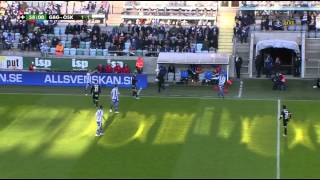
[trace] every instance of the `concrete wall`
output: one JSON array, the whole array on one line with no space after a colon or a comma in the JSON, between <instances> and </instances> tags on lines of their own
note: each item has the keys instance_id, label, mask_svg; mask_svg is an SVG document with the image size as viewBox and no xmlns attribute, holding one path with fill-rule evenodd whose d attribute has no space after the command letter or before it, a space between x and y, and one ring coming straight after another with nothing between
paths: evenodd
<instances>
[{"instance_id":1,"label":"concrete wall","mask_svg":"<svg viewBox=\"0 0 320 180\"><path fill-rule=\"evenodd\" d=\"M278 31L280 32L271 31L273 32L254 32L254 42L255 44L260 41L263 40L270 40L274 39L283 40L293 41L301 45L302 32L289 32L283 31L285 32Z\"/></svg>"}]
</instances>

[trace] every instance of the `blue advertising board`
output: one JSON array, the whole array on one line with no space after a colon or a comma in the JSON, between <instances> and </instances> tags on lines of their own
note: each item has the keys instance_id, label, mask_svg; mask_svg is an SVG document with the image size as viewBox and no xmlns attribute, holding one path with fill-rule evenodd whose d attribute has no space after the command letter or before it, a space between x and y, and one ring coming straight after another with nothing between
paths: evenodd
<instances>
[{"instance_id":1,"label":"blue advertising board","mask_svg":"<svg viewBox=\"0 0 320 180\"><path fill-rule=\"evenodd\" d=\"M4 71L0 71L0 85L25 85L48 86L85 86L89 82L97 82L103 87L113 87L116 83L120 87L126 88L130 88L131 84L132 74L116 74L96 73L89 76L85 73L75 73L71 72L67 73L51 72L26 72ZM147 88L147 75L141 74L137 74L137 88Z\"/></svg>"}]
</instances>

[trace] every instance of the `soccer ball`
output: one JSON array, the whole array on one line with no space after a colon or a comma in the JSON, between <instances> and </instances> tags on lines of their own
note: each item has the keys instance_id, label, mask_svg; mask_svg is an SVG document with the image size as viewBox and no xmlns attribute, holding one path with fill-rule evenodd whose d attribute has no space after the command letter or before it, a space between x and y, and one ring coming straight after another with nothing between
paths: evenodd
<instances>
[{"instance_id":1,"label":"soccer ball","mask_svg":"<svg viewBox=\"0 0 320 180\"><path fill-rule=\"evenodd\" d=\"M317 86L313 86L313 88L317 88Z\"/></svg>"}]
</instances>

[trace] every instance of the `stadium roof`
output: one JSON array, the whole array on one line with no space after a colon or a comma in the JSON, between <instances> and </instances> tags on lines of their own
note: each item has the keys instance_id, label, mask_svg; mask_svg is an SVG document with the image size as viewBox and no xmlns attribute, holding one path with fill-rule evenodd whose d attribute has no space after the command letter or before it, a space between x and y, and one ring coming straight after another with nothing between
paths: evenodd
<instances>
[{"instance_id":1,"label":"stadium roof","mask_svg":"<svg viewBox=\"0 0 320 180\"><path fill-rule=\"evenodd\" d=\"M256 45L256 54L259 54L260 50L268 48L283 48L290 49L294 51L298 54L300 51L299 47L297 43L293 41L281 40L261 40L263 41L259 41Z\"/></svg>"},{"instance_id":2,"label":"stadium roof","mask_svg":"<svg viewBox=\"0 0 320 180\"><path fill-rule=\"evenodd\" d=\"M320 7L287 7L279 6L269 7L261 6L255 7L251 7L245 6L247 7L240 7L239 10L244 11L242 10L253 11L320 11Z\"/></svg>"},{"instance_id":3,"label":"stadium roof","mask_svg":"<svg viewBox=\"0 0 320 180\"><path fill-rule=\"evenodd\" d=\"M160 52L157 61L158 64L211 64L209 65L216 64L229 64L229 55L225 54L217 53L178 53L164 52Z\"/></svg>"}]
</instances>

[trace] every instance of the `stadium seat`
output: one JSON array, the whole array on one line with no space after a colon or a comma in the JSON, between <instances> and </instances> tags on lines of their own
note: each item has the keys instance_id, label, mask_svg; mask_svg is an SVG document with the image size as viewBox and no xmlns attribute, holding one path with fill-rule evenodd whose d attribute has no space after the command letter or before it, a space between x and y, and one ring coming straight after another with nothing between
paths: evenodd
<instances>
[{"instance_id":1,"label":"stadium seat","mask_svg":"<svg viewBox=\"0 0 320 180\"><path fill-rule=\"evenodd\" d=\"M80 48L76 49L76 55L84 55L84 49Z\"/></svg>"},{"instance_id":2,"label":"stadium seat","mask_svg":"<svg viewBox=\"0 0 320 180\"><path fill-rule=\"evenodd\" d=\"M14 42L13 44L13 48L16 48L17 50L18 46L18 42Z\"/></svg>"},{"instance_id":3,"label":"stadium seat","mask_svg":"<svg viewBox=\"0 0 320 180\"><path fill-rule=\"evenodd\" d=\"M70 56L75 56L76 54L76 48L70 48Z\"/></svg>"},{"instance_id":4,"label":"stadium seat","mask_svg":"<svg viewBox=\"0 0 320 180\"><path fill-rule=\"evenodd\" d=\"M66 27L60 27L60 35L65 35L65 31Z\"/></svg>"},{"instance_id":5,"label":"stadium seat","mask_svg":"<svg viewBox=\"0 0 320 180\"><path fill-rule=\"evenodd\" d=\"M58 27L54 27L54 34L55 36L59 36L60 34L60 28Z\"/></svg>"},{"instance_id":6,"label":"stadium seat","mask_svg":"<svg viewBox=\"0 0 320 180\"><path fill-rule=\"evenodd\" d=\"M89 56L89 49L84 49L84 55Z\"/></svg>"},{"instance_id":7,"label":"stadium seat","mask_svg":"<svg viewBox=\"0 0 320 180\"><path fill-rule=\"evenodd\" d=\"M50 47L50 52L51 54L55 54L55 48L53 46L51 49Z\"/></svg>"},{"instance_id":8,"label":"stadium seat","mask_svg":"<svg viewBox=\"0 0 320 180\"><path fill-rule=\"evenodd\" d=\"M136 52L136 56L143 56L143 51L141 50L137 50Z\"/></svg>"},{"instance_id":9,"label":"stadium seat","mask_svg":"<svg viewBox=\"0 0 320 180\"><path fill-rule=\"evenodd\" d=\"M105 45L106 48L108 49L111 45L111 43L110 42L106 42Z\"/></svg>"},{"instance_id":10,"label":"stadium seat","mask_svg":"<svg viewBox=\"0 0 320 180\"><path fill-rule=\"evenodd\" d=\"M87 42L86 41L85 47L86 49L90 49L91 41Z\"/></svg>"},{"instance_id":11,"label":"stadium seat","mask_svg":"<svg viewBox=\"0 0 320 180\"><path fill-rule=\"evenodd\" d=\"M85 43L86 42L82 41L80 43L80 48L84 49L85 47Z\"/></svg>"},{"instance_id":12,"label":"stadium seat","mask_svg":"<svg viewBox=\"0 0 320 180\"><path fill-rule=\"evenodd\" d=\"M43 37L48 38L48 34L42 34Z\"/></svg>"},{"instance_id":13,"label":"stadium seat","mask_svg":"<svg viewBox=\"0 0 320 180\"><path fill-rule=\"evenodd\" d=\"M20 38L20 33L15 33L14 38L15 40L19 40Z\"/></svg>"},{"instance_id":14,"label":"stadium seat","mask_svg":"<svg viewBox=\"0 0 320 180\"><path fill-rule=\"evenodd\" d=\"M66 46L64 47L68 48L71 48L71 41L66 41Z\"/></svg>"},{"instance_id":15,"label":"stadium seat","mask_svg":"<svg viewBox=\"0 0 320 180\"><path fill-rule=\"evenodd\" d=\"M124 47L125 50L129 51L130 46L130 42L126 42L125 45L125 49Z\"/></svg>"},{"instance_id":16,"label":"stadium seat","mask_svg":"<svg viewBox=\"0 0 320 180\"><path fill-rule=\"evenodd\" d=\"M67 41L67 36L65 35L61 35L60 37L61 41Z\"/></svg>"},{"instance_id":17,"label":"stadium seat","mask_svg":"<svg viewBox=\"0 0 320 180\"><path fill-rule=\"evenodd\" d=\"M72 34L68 34L67 36L67 40L70 41L72 40L73 36Z\"/></svg>"},{"instance_id":18,"label":"stadium seat","mask_svg":"<svg viewBox=\"0 0 320 180\"><path fill-rule=\"evenodd\" d=\"M206 81L207 80L211 80L213 77L213 72L211 71L206 71L204 76L205 76Z\"/></svg>"},{"instance_id":19,"label":"stadium seat","mask_svg":"<svg viewBox=\"0 0 320 180\"><path fill-rule=\"evenodd\" d=\"M66 41L62 41L64 40L60 41L63 46L66 47Z\"/></svg>"},{"instance_id":20,"label":"stadium seat","mask_svg":"<svg viewBox=\"0 0 320 180\"><path fill-rule=\"evenodd\" d=\"M5 38L9 35L8 34L7 32L3 32L4 39Z\"/></svg>"},{"instance_id":21,"label":"stadium seat","mask_svg":"<svg viewBox=\"0 0 320 180\"><path fill-rule=\"evenodd\" d=\"M199 80L200 82L204 80L205 78L205 73L200 73L199 76Z\"/></svg>"},{"instance_id":22,"label":"stadium seat","mask_svg":"<svg viewBox=\"0 0 320 180\"><path fill-rule=\"evenodd\" d=\"M97 52L97 49L90 49L90 56L96 56Z\"/></svg>"},{"instance_id":23,"label":"stadium seat","mask_svg":"<svg viewBox=\"0 0 320 180\"><path fill-rule=\"evenodd\" d=\"M196 46L196 52L201 52L203 45L202 43L197 43Z\"/></svg>"},{"instance_id":24,"label":"stadium seat","mask_svg":"<svg viewBox=\"0 0 320 180\"><path fill-rule=\"evenodd\" d=\"M54 35L55 34L48 34L48 39L51 40L53 39Z\"/></svg>"},{"instance_id":25,"label":"stadium seat","mask_svg":"<svg viewBox=\"0 0 320 180\"><path fill-rule=\"evenodd\" d=\"M148 52L148 50L143 50L143 56L145 56Z\"/></svg>"},{"instance_id":26,"label":"stadium seat","mask_svg":"<svg viewBox=\"0 0 320 180\"><path fill-rule=\"evenodd\" d=\"M103 49L103 56L107 56L108 54L108 49Z\"/></svg>"},{"instance_id":27,"label":"stadium seat","mask_svg":"<svg viewBox=\"0 0 320 180\"><path fill-rule=\"evenodd\" d=\"M69 56L70 54L70 48L64 48L64 54L65 56Z\"/></svg>"},{"instance_id":28,"label":"stadium seat","mask_svg":"<svg viewBox=\"0 0 320 180\"><path fill-rule=\"evenodd\" d=\"M97 51L96 55L99 56L103 56L103 50L101 49L97 49Z\"/></svg>"},{"instance_id":29,"label":"stadium seat","mask_svg":"<svg viewBox=\"0 0 320 180\"><path fill-rule=\"evenodd\" d=\"M188 80L189 74L188 76L188 71L184 70L183 69L180 73L180 80Z\"/></svg>"},{"instance_id":30,"label":"stadium seat","mask_svg":"<svg viewBox=\"0 0 320 180\"><path fill-rule=\"evenodd\" d=\"M28 33L28 37L31 38L33 37L33 34L32 33Z\"/></svg>"}]
</instances>

